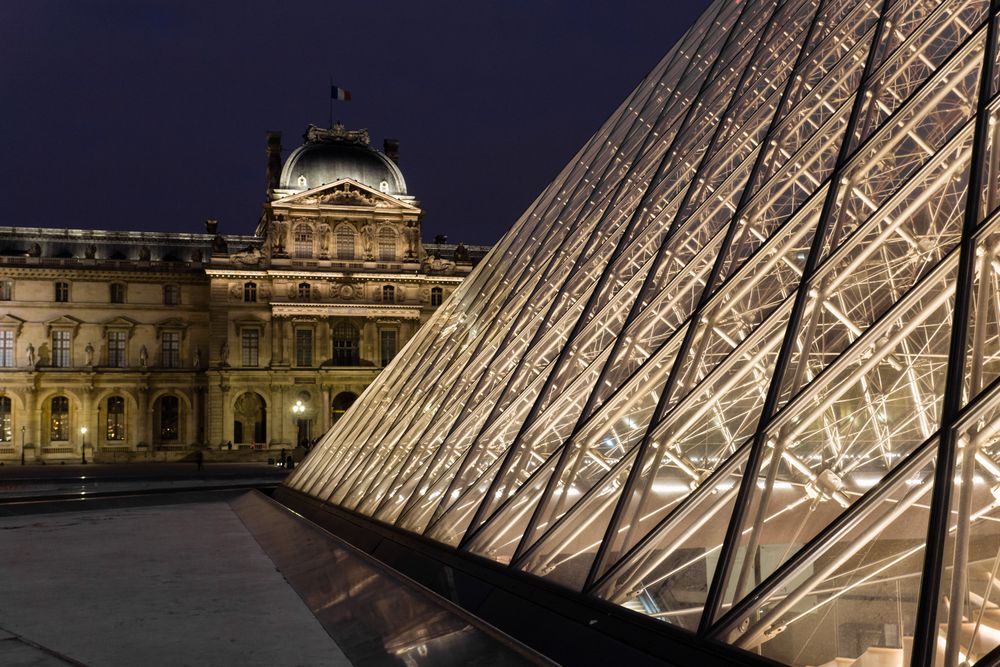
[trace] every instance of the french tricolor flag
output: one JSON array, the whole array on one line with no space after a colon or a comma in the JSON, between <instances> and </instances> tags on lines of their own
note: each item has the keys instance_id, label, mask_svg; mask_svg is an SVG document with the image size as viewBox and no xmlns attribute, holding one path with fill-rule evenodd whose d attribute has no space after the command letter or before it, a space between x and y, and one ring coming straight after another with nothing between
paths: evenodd
<instances>
[{"instance_id":1,"label":"french tricolor flag","mask_svg":"<svg viewBox=\"0 0 1000 667\"><path fill-rule=\"evenodd\" d=\"M344 101L351 101L351 94L348 90L335 86L331 86L331 99L335 100Z\"/></svg>"}]
</instances>

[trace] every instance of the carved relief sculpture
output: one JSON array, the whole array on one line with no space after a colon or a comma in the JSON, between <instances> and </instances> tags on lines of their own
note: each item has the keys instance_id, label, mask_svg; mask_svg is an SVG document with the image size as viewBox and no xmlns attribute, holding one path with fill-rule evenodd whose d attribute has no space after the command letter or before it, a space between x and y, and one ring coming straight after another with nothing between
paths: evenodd
<instances>
[{"instance_id":1,"label":"carved relief sculpture","mask_svg":"<svg viewBox=\"0 0 1000 667\"><path fill-rule=\"evenodd\" d=\"M405 255L407 259L413 259L417 257L417 250L419 243L419 228L416 222L408 222L404 230L404 238L407 244L406 255Z\"/></svg>"},{"instance_id":2,"label":"carved relief sculpture","mask_svg":"<svg viewBox=\"0 0 1000 667\"><path fill-rule=\"evenodd\" d=\"M374 259L374 237L371 224L364 224L360 233L365 260L370 261Z\"/></svg>"}]
</instances>

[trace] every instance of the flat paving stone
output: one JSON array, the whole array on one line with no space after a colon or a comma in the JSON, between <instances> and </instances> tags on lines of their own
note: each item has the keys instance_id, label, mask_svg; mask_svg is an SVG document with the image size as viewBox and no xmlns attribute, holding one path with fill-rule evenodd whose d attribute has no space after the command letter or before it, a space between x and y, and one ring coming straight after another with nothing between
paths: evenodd
<instances>
[{"instance_id":1,"label":"flat paving stone","mask_svg":"<svg viewBox=\"0 0 1000 667\"><path fill-rule=\"evenodd\" d=\"M351 664L276 568L225 501L0 517L0 591L0 626L68 658L89 665L320 665L343 666ZM51 658L57 662L17 662L0 653L0 664L66 664L43 652L36 656L39 660ZM14 638L0 641L18 651Z\"/></svg>"}]
</instances>

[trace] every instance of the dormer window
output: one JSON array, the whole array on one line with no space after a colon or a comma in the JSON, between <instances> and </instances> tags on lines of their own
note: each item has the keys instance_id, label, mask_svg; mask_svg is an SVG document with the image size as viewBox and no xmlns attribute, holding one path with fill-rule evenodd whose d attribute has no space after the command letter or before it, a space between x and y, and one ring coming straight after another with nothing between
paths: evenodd
<instances>
[{"instance_id":1,"label":"dormer window","mask_svg":"<svg viewBox=\"0 0 1000 667\"><path fill-rule=\"evenodd\" d=\"M387 181L386 180L382 180L379 185L379 188L380 192L384 193L388 193L389 189L389 185Z\"/></svg>"},{"instance_id":2,"label":"dormer window","mask_svg":"<svg viewBox=\"0 0 1000 667\"><path fill-rule=\"evenodd\" d=\"M432 306L440 306L443 301L443 289L439 287L435 287L431 289L430 297Z\"/></svg>"},{"instance_id":3,"label":"dormer window","mask_svg":"<svg viewBox=\"0 0 1000 667\"><path fill-rule=\"evenodd\" d=\"M307 187L307 180L304 175L300 175L297 180L298 187L302 189L306 189Z\"/></svg>"}]
</instances>

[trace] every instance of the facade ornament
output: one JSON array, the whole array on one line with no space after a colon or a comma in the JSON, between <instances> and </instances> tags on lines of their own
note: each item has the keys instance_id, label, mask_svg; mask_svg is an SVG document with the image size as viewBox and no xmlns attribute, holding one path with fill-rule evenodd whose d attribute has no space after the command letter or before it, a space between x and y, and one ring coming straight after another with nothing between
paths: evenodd
<instances>
[{"instance_id":1,"label":"facade ornament","mask_svg":"<svg viewBox=\"0 0 1000 667\"><path fill-rule=\"evenodd\" d=\"M40 257L42 251L40 246L37 242L31 244L27 252L29 257Z\"/></svg>"},{"instance_id":2,"label":"facade ornament","mask_svg":"<svg viewBox=\"0 0 1000 667\"><path fill-rule=\"evenodd\" d=\"M231 298L235 300L242 300L242 290L239 284L235 283L231 285L229 292Z\"/></svg>"},{"instance_id":3,"label":"facade ornament","mask_svg":"<svg viewBox=\"0 0 1000 667\"><path fill-rule=\"evenodd\" d=\"M267 301L271 296L271 291L269 287L265 285L258 285L258 294L259 300L263 301Z\"/></svg>"},{"instance_id":4,"label":"facade ornament","mask_svg":"<svg viewBox=\"0 0 1000 667\"><path fill-rule=\"evenodd\" d=\"M151 257L151 253L149 248L146 244L139 247L139 261L149 261Z\"/></svg>"},{"instance_id":5,"label":"facade ornament","mask_svg":"<svg viewBox=\"0 0 1000 667\"><path fill-rule=\"evenodd\" d=\"M200 347L195 347L193 361L193 366L196 370L201 368L201 356Z\"/></svg>"},{"instance_id":6,"label":"facade ornament","mask_svg":"<svg viewBox=\"0 0 1000 667\"><path fill-rule=\"evenodd\" d=\"M287 230L287 223L280 220L275 220L271 223L269 231L271 236L271 248L273 253L277 255L282 255L285 251L285 246Z\"/></svg>"},{"instance_id":7,"label":"facade ornament","mask_svg":"<svg viewBox=\"0 0 1000 667\"><path fill-rule=\"evenodd\" d=\"M454 258L456 262L469 262L469 254L467 249L461 241L454 250Z\"/></svg>"},{"instance_id":8,"label":"facade ornament","mask_svg":"<svg viewBox=\"0 0 1000 667\"><path fill-rule=\"evenodd\" d=\"M364 258L369 261L374 259L374 237L372 231L372 226L369 222L362 226L360 233L364 255Z\"/></svg>"},{"instance_id":9,"label":"facade ornament","mask_svg":"<svg viewBox=\"0 0 1000 667\"><path fill-rule=\"evenodd\" d=\"M328 225L321 225L319 233L319 243L321 254L324 255L328 254L330 243L331 231Z\"/></svg>"},{"instance_id":10,"label":"facade ornament","mask_svg":"<svg viewBox=\"0 0 1000 667\"><path fill-rule=\"evenodd\" d=\"M416 222L410 221L407 224L403 231L407 247L405 257L408 259L413 259L417 257L417 250L419 243L419 229Z\"/></svg>"},{"instance_id":11,"label":"facade ornament","mask_svg":"<svg viewBox=\"0 0 1000 667\"><path fill-rule=\"evenodd\" d=\"M449 274L453 272L455 268L455 262L442 259L439 255L435 254L436 255L426 258L423 264L423 267L426 272L432 274Z\"/></svg>"},{"instance_id":12,"label":"facade ornament","mask_svg":"<svg viewBox=\"0 0 1000 667\"><path fill-rule=\"evenodd\" d=\"M30 368L34 368L36 363L35 350L34 346L30 342L26 349L26 356L27 364Z\"/></svg>"},{"instance_id":13,"label":"facade ornament","mask_svg":"<svg viewBox=\"0 0 1000 667\"><path fill-rule=\"evenodd\" d=\"M228 244L225 238L220 234L216 234L212 242L212 248L213 254L228 254Z\"/></svg>"},{"instance_id":14,"label":"facade ornament","mask_svg":"<svg viewBox=\"0 0 1000 667\"><path fill-rule=\"evenodd\" d=\"M91 342L88 342L85 348L85 366L93 366L94 356L95 351L93 346Z\"/></svg>"},{"instance_id":15,"label":"facade ornament","mask_svg":"<svg viewBox=\"0 0 1000 667\"><path fill-rule=\"evenodd\" d=\"M145 345L141 345L139 353L139 361L140 367L144 369L147 368L148 362L148 351Z\"/></svg>"},{"instance_id":16,"label":"facade ornament","mask_svg":"<svg viewBox=\"0 0 1000 667\"><path fill-rule=\"evenodd\" d=\"M220 348L220 362L222 366L229 366L229 347L228 340L223 342Z\"/></svg>"},{"instance_id":17,"label":"facade ornament","mask_svg":"<svg viewBox=\"0 0 1000 667\"><path fill-rule=\"evenodd\" d=\"M259 250L254 247L248 247L235 253L230 256L231 260L239 264L251 266L255 266L258 265L262 256Z\"/></svg>"}]
</instances>

